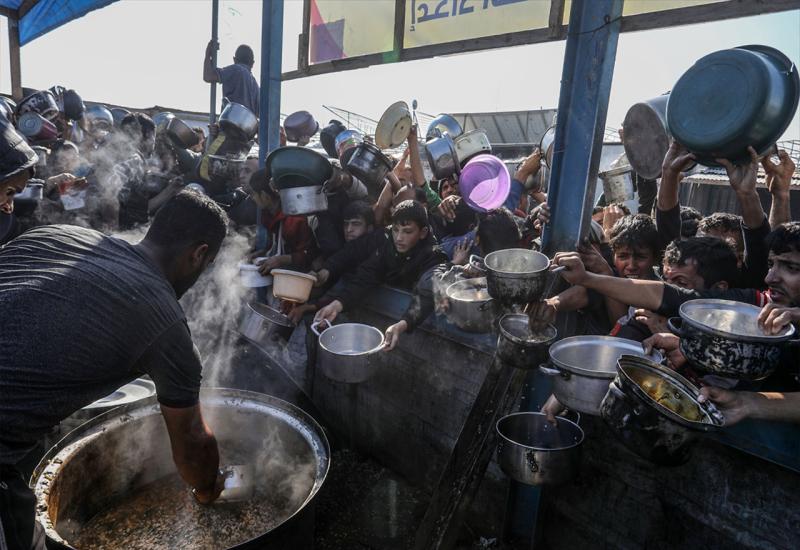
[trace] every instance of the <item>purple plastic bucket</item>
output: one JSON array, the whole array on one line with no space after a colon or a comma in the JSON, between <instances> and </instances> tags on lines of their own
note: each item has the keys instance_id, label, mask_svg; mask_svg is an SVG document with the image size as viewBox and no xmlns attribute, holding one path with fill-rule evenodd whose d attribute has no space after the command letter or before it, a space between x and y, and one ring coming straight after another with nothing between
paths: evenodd
<instances>
[{"instance_id":1,"label":"purple plastic bucket","mask_svg":"<svg viewBox=\"0 0 800 550\"><path fill-rule=\"evenodd\" d=\"M483 154L474 157L463 167L459 180L459 188L462 197L471 208L479 212L484 212L498 208L503 205L509 195L511 179L508 170L502 160L493 155Z\"/></svg>"}]
</instances>

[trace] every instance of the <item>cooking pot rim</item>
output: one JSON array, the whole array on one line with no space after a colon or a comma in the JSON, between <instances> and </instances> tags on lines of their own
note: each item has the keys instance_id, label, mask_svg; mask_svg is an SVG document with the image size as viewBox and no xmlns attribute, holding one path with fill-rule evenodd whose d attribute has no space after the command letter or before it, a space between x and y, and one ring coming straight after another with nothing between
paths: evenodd
<instances>
[{"instance_id":1,"label":"cooking pot rim","mask_svg":"<svg viewBox=\"0 0 800 550\"><path fill-rule=\"evenodd\" d=\"M343 323L335 325L331 324L319 334L319 345L326 351L337 356L348 357L360 357L374 353L382 349L384 345L384 334L376 327L360 323ZM376 332L380 338L380 343L371 349L361 352L343 354L333 350L326 346L323 340L323 335L330 330L337 329L342 329L342 327L352 328L354 327L365 328L372 332Z\"/></svg>"},{"instance_id":2,"label":"cooking pot rim","mask_svg":"<svg viewBox=\"0 0 800 550\"><path fill-rule=\"evenodd\" d=\"M275 309L267 305L256 302L252 302L247 304L250 311L266 321L284 327L294 327L294 325L286 315ZM267 310L263 313L259 310Z\"/></svg>"},{"instance_id":3,"label":"cooking pot rim","mask_svg":"<svg viewBox=\"0 0 800 550\"><path fill-rule=\"evenodd\" d=\"M488 271L498 274L506 275L523 276L545 272L549 269L551 262L550 258L540 252L535 251L524 248L509 248L505 249L499 250L490 253L485 256L483 262ZM501 254L510 252L511 251L517 252L521 251L528 253L534 254L534 258L537 255L544 257L547 261L546 265L541 269L530 271L505 271L489 266L490 257L499 257Z\"/></svg>"},{"instance_id":4,"label":"cooking pot rim","mask_svg":"<svg viewBox=\"0 0 800 550\"><path fill-rule=\"evenodd\" d=\"M521 416L538 417L545 417L545 413L535 412L515 412L502 417L495 423L495 429L498 436L506 442L515 446L539 452L558 452L570 450L581 446L585 438L585 434L583 430L577 423L562 416L556 416L557 424L562 421L567 423L573 431L577 430L578 440L572 444L567 446L555 448L544 448L527 445L509 438L501 430L501 423L513 417Z\"/></svg>"},{"instance_id":5,"label":"cooking pot rim","mask_svg":"<svg viewBox=\"0 0 800 550\"><path fill-rule=\"evenodd\" d=\"M503 314L498 323L498 327L503 337L514 343L528 347L539 346L547 346L551 345L558 335L558 331L554 325L548 324L542 332L547 332L550 337L546 340L539 342L531 342L523 339L507 331L502 322L506 319L525 317L527 320L527 314L513 313Z\"/></svg>"},{"instance_id":6,"label":"cooking pot rim","mask_svg":"<svg viewBox=\"0 0 800 550\"><path fill-rule=\"evenodd\" d=\"M468 303L483 304L494 300L490 295L487 299L475 300L464 300L451 296L455 290L460 290L461 288L456 289L456 287L461 287L468 290L484 288L488 288L488 283L486 277L478 277L457 281L451 284L446 288L445 293L449 300L460 303Z\"/></svg>"},{"instance_id":7,"label":"cooking pot rim","mask_svg":"<svg viewBox=\"0 0 800 550\"><path fill-rule=\"evenodd\" d=\"M735 341L751 343L773 344L780 343L790 340L795 334L796 330L792 324L789 324L784 333L777 335L770 335L764 334L763 336L739 335L712 327L701 323L689 317L687 312L688 308L706 305L719 307L730 306L738 308L752 309L758 309L757 306L731 300L711 299L688 300L679 306L679 315L683 322L705 334L716 336Z\"/></svg>"},{"instance_id":8,"label":"cooking pot rim","mask_svg":"<svg viewBox=\"0 0 800 550\"><path fill-rule=\"evenodd\" d=\"M564 338L553 344L550 349L549 353L550 361L555 368L577 375L594 378L605 378L611 380L616 376L617 370L617 362L610 371L593 370L582 367L572 365L558 360L556 355L561 349L566 348L582 341L597 341L609 344L618 343L622 343L634 346L642 346L639 342L632 340L611 336L601 335L578 335ZM654 349L647 360L657 364L664 360L662 354ZM623 353L621 355L629 355L632 357L637 357L636 355Z\"/></svg>"}]
</instances>

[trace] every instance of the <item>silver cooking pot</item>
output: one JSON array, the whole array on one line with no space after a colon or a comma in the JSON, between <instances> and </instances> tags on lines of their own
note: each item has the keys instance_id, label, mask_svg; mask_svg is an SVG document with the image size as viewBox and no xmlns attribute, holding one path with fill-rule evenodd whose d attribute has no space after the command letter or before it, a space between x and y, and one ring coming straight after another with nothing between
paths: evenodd
<instances>
[{"instance_id":1,"label":"silver cooking pot","mask_svg":"<svg viewBox=\"0 0 800 550\"><path fill-rule=\"evenodd\" d=\"M258 127L258 119L255 114L246 107L240 104L233 102L228 102L219 117L219 124L222 129L237 134L247 140L252 139L256 134Z\"/></svg>"},{"instance_id":2,"label":"silver cooking pot","mask_svg":"<svg viewBox=\"0 0 800 550\"><path fill-rule=\"evenodd\" d=\"M198 144L200 140L198 135L187 124L177 117L172 117L167 123L166 133L180 148L187 149Z\"/></svg>"},{"instance_id":3,"label":"silver cooking pot","mask_svg":"<svg viewBox=\"0 0 800 550\"><path fill-rule=\"evenodd\" d=\"M220 546L231 548L267 548L271 549L308 548L313 544L313 503L327 476L330 462L330 448L323 430L312 417L294 405L264 394L226 388L203 388L200 392L200 401L205 419L217 438L222 464L232 464L232 459L255 467L255 492L257 498L276 497L282 504L279 523L267 531L258 531L258 525L249 530L255 534L245 540L233 541ZM83 524L100 510L114 504L116 498L127 495L143 486L176 473L170 450L170 443L157 398L153 397L118 407L94 418L73 431L46 453L34 471L31 482L37 501L37 519L44 527L49 544L69 548ZM188 546L173 540L173 548ZM299 467L309 475L297 476ZM293 483L286 482L291 475Z\"/></svg>"},{"instance_id":4,"label":"silver cooking pot","mask_svg":"<svg viewBox=\"0 0 800 550\"><path fill-rule=\"evenodd\" d=\"M431 121L426 132L426 140L442 137L442 135L447 134L451 136L454 140L465 132L459 122L453 117L447 114L440 114Z\"/></svg>"},{"instance_id":5,"label":"silver cooking pot","mask_svg":"<svg viewBox=\"0 0 800 550\"><path fill-rule=\"evenodd\" d=\"M553 148L554 144L556 127L553 125L547 129L539 143L539 149L542 153L544 162L548 169L552 169Z\"/></svg>"},{"instance_id":6,"label":"silver cooking pot","mask_svg":"<svg viewBox=\"0 0 800 550\"><path fill-rule=\"evenodd\" d=\"M372 144L367 142L363 142L356 146L345 166L347 170L365 184L374 189L379 189L383 184L384 180L392 167L391 161L383 154L379 148Z\"/></svg>"},{"instance_id":7,"label":"silver cooking pot","mask_svg":"<svg viewBox=\"0 0 800 550\"><path fill-rule=\"evenodd\" d=\"M491 332L496 314L493 300L488 294L486 277L458 281L449 285L445 292L448 302L447 319L461 329L468 332L482 333Z\"/></svg>"},{"instance_id":8,"label":"silver cooking pot","mask_svg":"<svg viewBox=\"0 0 800 550\"><path fill-rule=\"evenodd\" d=\"M550 424L543 413L533 412L521 412L502 417L496 424L496 430L499 436L497 460L502 471L515 481L530 485L560 485L576 477L579 471L581 456L581 446L585 435L578 424L562 417L557 417L555 425Z\"/></svg>"},{"instance_id":9,"label":"silver cooking pot","mask_svg":"<svg viewBox=\"0 0 800 550\"><path fill-rule=\"evenodd\" d=\"M444 134L440 137L432 139L425 144L425 150L428 163L433 173L435 179L441 180L460 173L460 167L455 144L452 137L448 134Z\"/></svg>"},{"instance_id":10,"label":"silver cooking pot","mask_svg":"<svg viewBox=\"0 0 800 550\"><path fill-rule=\"evenodd\" d=\"M272 351L276 345L289 339L294 329L294 325L288 317L280 312L264 304L254 302L249 304L238 330L240 334L259 348L265 351Z\"/></svg>"},{"instance_id":11,"label":"silver cooking pot","mask_svg":"<svg viewBox=\"0 0 800 550\"><path fill-rule=\"evenodd\" d=\"M333 380L346 383L358 383L366 381L374 374L379 366L379 362L374 359L374 354L381 351L384 346L384 337L381 331L374 327L368 325L355 323L348 323L337 325L328 324L327 328L320 333L319 329L321 322L316 322L311 324L311 329L319 338L319 349L318 364L323 374Z\"/></svg>"},{"instance_id":12,"label":"silver cooking pot","mask_svg":"<svg viewBox=\"0 0 800 550\"><path fill-rule=\"evenodd\" d=\"M285 214L293 216L310 214L327 211L328 207L327 195L324 191L324 186L306 186L302 187L295 187L279 190L282 209Z\"/></svg>"},{"instance_id":13,"label":"silver cooking pot","mask_svg":"<svg viewBox=\"0 0 800 550\"><path fill-rule=\"evenodd\" d=\"M560 403L569 409L595 416L600 415L600 406L617 371L617 362L620 356L627 354L645 357L641 344L635 341L608 336L576 336L564 339L552 345L549 350L550 364L539 366L541 373L553 379L553 393ZM664 359L655 349L648 358L659 364Z\"/></svg>"},{"instance_id":14,"label":"silver cooking pot","mask_svg":"<svg viewBox=\"0 0 800 550\"><path fill-rule=\"evenodd\" d=\"M634 198L634 189L631 166L627 165L623 165L598 174L602 181L606 204L621 202L625 202Z\"/></svg>"},{"instance_id":15,"label":"silver cooking pot","mask_svg":"<svg viewBox=\"0 0 800 550\"><path fill-rule=\"evenodd\" d=\"M246 159L242 156L228 156L208 154L208 172L212 181L225 184L238 181L246 166Z\"/></svg>"},{"instance_id":16,"label":"silver cooking pot","mask_svg":"<svg viewBox=\"0 0 800 550\"><path fill-rule=\"evenodd\" d=\"M624 130L622 138L622 143L630 165L637 174L646 179L658 179L661 175L662 163L671 143L672 137L667 126L666 111L669 98L669 92L660 96L637 103L630 107L625 116L622 126Z\"/></svg>"},{"instance_id":17,"label":"silver cooking pot","mask_svg":"<svg viewBox=\"0 0 800 550\"><path fill-rule=\"evenodd\" d=\"M529 328L529 319L527 314L505 314L498 323L499 333L496 348L496 355L504 364L516 368L529 370L534 369L545 363L548 357L548 350L557 337L557 331L555 327L550 325L532 334Z\"/></svg>"},{"instance_id":18,"label":"silver cooking pot","mask_svg":"<svg viewBox=\"0 0 800 550\"><path fill-rule=\"evenodd\" d=\"M545 255L535 251L519 248L513 248L496 251L489 254L483 259L474 256L469 260L478 264L479 268L486 272L489 295L503 304L526 304L539 300L543 294L549 273L550 259Z\"/></svg>"}]
</instances>

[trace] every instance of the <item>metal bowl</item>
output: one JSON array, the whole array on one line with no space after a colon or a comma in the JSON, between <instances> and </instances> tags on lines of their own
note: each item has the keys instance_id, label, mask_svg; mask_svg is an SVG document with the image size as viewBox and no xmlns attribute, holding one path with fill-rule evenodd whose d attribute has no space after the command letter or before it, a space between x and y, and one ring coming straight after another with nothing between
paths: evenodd
<instances>
[{"instance_id":1,"label":"metal bowl","mask_svg":"<svg viewBox=\"0 0 800 550\"><path fill-rule=\"evenodd\" d=\"M325 156L307 147L285 146L273 150L266 159L266 168L278 190L297 187L321 186L333 175L333 169L331 163Z\"/></svg>"},{"instance_id":2,"label":"metal bowl","mask_svg":"<svg viewBox=\"0 0 800 550\"><path fill-rule=\"evenodd\" d=\"M442 137L443 134L448 133L454 140L465 132L459 122L453 117L447 114L440 114L431 121L426 132L426 140Z\"/></svg>"},{"instance_id":3,"label":"metal bowl","mask_svg":"<svg viewBox=\"0 0 800 550\"><path fill-rule=\"evenodd\" d=\"M221 129L232 133L238 137L243 138L246 142L254 137L258 128L258 119L255 114L246 107L240 104L233 102L229 102L225 107L219 117L219 124Z\"/></svg>"},{"instance_id":4,"label":"metal bowl","mask_svg":"<svg viewBox=\"0 0 800 550\"><path fill-rule=\"evenodd\" d=\"M513 367L528 370L537 368L547 361L550 347L557 337L557 331L554 326L549 325L543 329L532 334L529 328L529 319L527 314L505 314L498 323L499 333L496 349L497 356L506 364Z\"/></svg>"}]
</instances>

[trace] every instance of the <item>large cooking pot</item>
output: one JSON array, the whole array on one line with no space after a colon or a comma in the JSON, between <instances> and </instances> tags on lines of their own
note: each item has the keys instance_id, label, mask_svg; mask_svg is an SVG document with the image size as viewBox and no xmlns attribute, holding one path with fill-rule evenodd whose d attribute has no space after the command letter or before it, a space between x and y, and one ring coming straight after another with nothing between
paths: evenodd
<instances>
[{"instance_id":1,"label":"large cooking pot","mask_svg":"<svg viewBox=\"0 0 800 550\"><path fill-rule=\"evenodd\" d=\"M542 153L544 162L548 169L552 168L553 147L555 138L555 124L546 130L541 139L539 145L539 149Z\"/></svg>"},{"instance_id":2,"label":"large cooking pot","mask_svg":"<svg viewBox=\"0 0 800 550\"><path fill-rule=\"evenodd\" d=\"M576 423L558 416L555 425L548 422L544 414L536 412L519 412L502 417L495 425L499 438L497 461L502 471L515 481L530 485L558 485L569 481L578 475L581 456L581 447L584 437L583 431Z\"/></svg>"},{"instance_id":3,"label":"large cooking pot","mask_svg":"<svg viewBox=\"0 0 800 550\"><path fill-rule=\"evenodd\" d=\"M699 163L709 166L718 166L714 158L725 158L735 162L749 162L748 146L753 146L760 156L767 154L775 142L780 138L791 123L800 97L800 77L794 63L777 49L761 45L749 45L715 52L701 58L677 81L669 97L667 108L667 120L670 131L675 139L695 155Z\"/></svg>"},{"instance_id":4,"label":"large cooking pot","mask_svg":"<svg viewBox=\"0 0 800 550\"><path fill-rule=\"evenodd\" d=\"M541 330L532 333L529 327L528 314L504 314L498 324L499 333L496 348L496 355L503 363L511 367L529 370L539 366L547 361L549 347L557 337L557 331L555 327L550 325Z\"/></svg>"},{"instance_id":5,"label":"large cooking pot","mask_svg":"<svg viewBox=\"0 0 800 550\"><path fill-rule=\"evenodd\" d=\"M335 141L339 134L347 130L340 120L332 119L327 126L320 131L320 142L327 155L332 158L337 158L338 156Z\"/></svg>"},{"instance_id":6,"label":"large cooking pot","mask_svg":"<svg viewBox=\"0 0 800 550\"><path fill-rule=\"evenodd\" d=\"M240 334L259 348L268 352L272 351L277 344L288 341L294 329L294 325L288 317L279 311L259 302L251 302L248 306L238 330Z\"/></svg>"},{"instance_id":7,"label":"large cooking pot","mask_svg":"<svg viewBox=\"0 0 800 550\"><path fill-rule=\"evenodd\" d=\"M454 141L449 134L444 134L440 137L431 139L425 145L425 150L428 163L433 173L435 179L444 179L456 174L460 173L460 167Z\"/></svg>"},{"instance_id":8,"label":"large cooking pot","mask_svg":"<svg viewBox=\"0 0 800 550\"><path fill-rule=\"evenodd\" d=\"M239 155L216 155L208 154L208 173L212 182L223 184L227 184L239 181L243 172L246 167L246 157Z\"/></svg>"},{"instance_id":9,"label":"large cooking pot","mask_svg":"<svg viewBox=\"0 0 800 550\"><path fill-rule=\"evenodd\" d=\"M272 150L266 160L266 168L278 190L296 187L321 186L333 175L333 169L330 162L325 156L314 150L306 147L286 146Z\"/></svg>"},{"instance_id":10,"label":"large cooking pot","mask_svg":"<svg viewBox=\"0 0 800 550\"><path fill-rule=\"evenodd\" d=\"M287 141L296 143L309 138L315 134L319 129L319 124L315 119L312 114L305 110L301 110L293 113L287 116L283 123Z\"/></svg>"},{"instance_id":11,"label":"large cooking pot","mask_svg":"<svg viewBox=\"0 0 800 550\"><path fill-rule=\"evenodd\" d=\"M550 261L546 255L535 251L519 248L498 250L487 255L482 261L477 256L470 259L482 263L481 268L486 271L488 292L491 297L504 304L526 304L537 301L543 294L548 276Z\"/></svg>"},{"instance_id":12,"label":"large cooking pot","mask_svg":"<svg viewBox=\"0 0 800 550\"><path fill-rule=\"evenodd\" d=\"M766 335L758 325L759 308L746 303L724 300L701 299L684 302L679 308L680 318L668 319L669 328L680 337L680 349L690 364L699 371L742 380L758 380L769 376L778 366L783 347L795 333L795 327L790 324L779 335Z\"/></svg>"},{"instance_id":13,"label":"large cooking pot","mask_svg":"<svg viewBox=\"0 0 800 550\"><path fill-rule=\"evenodd\" d=\"M171 119L176 118L174 114L170 112L159 112L153 116L153 121L156 127L156 133L159 134L166 131L168 124ZM115 122L117 118L114 118L112 113L112 118Z\"/></svg>"},{"instance_id":14,"label":"large cooking pot","mask_svg":"<svg viewBox=\"0 0 800 550\"><path fill-rule=\"evenodd\" d=\"M652 180L660 177L663 160L669 148L672 137L667 126L666 113L669 93L637 103L630 107L624 118L622 142L627 157L633 170L641 177Z\"/></svg>"},{"instance_id":15,"label":"large cooking pot","mask_svg":"<svg viewBox=\"0 0 800 550\"><path fill-rule=\"evenodd\" d=\"M354 323L348 323L336 325L330 325L321 332L319 330L321 322L316 322L311 325L311 330L318 336L319 346L318 364L323 374L333 380L345 383L359 383L368 380L376 371L380 363L375 359L374 354L380 352L384 346L384 337L380 330L369 325Z\"/></svg>"},{"instance_id":16,"label":"large cooking pot","mask_svg":"<svg viewBox=\"0 0 800 550\"><path fill-rule=\"evenodd\" d=\"M491 144L485 131L480 129L476 129L453 138L457 157L460 167L463 168L468 161L475 156L481 154L490 154L492 150Z\"/></svg>"},{"instance_id":17,"label":"large cooking pot","mask_svg":"<svg viewBox=\"0 0 800 550\"><path fill-rule=\"evenodd\" d=\"M634 198L634 189L631 166L627 165L622 165L598 174L602 181L606 204L629 201Z\"/></svg>"},{"instance_id":18,"label":"large cooking pot","mask_svg":"<svg viewBox=\"0 0 800 550\"><path fill-rule=\"evenodd\" d=\"M177 117L174 117L168 121L166 131L168 136L172 139L175 144L181 148L186 149L190 148L198 144L200 140L199 136L187 124Z\"/></svg>"},{"instance_id":19,"label":"large cooking pot","mask_svg":"<svg viewBox=\"0 0 800 550\"><path fill-rule=\"evenodd\" d=\"M600 410L602 418L624 445L640 456L661 465L678 465L687 461L698 434L715 430L724 424L724 418L711 402L698 402L699 389L675 371L641 357L622 355L618 362L617 373L602 402Z\"/></svg>"},{"instance_id":20,"label":"large cooking pot","mask_svg":"<svg viewBox=\"0 0 800 550\"><path fill-rule=\"evenodd\" d=\"M285 214L292 216L310 214L327 211L328 207L328 199L323 186L305 186L303 187L295 187L279 190L282 210Z\"/></svg>"},{"instance_id":21,"label":"large cooking pot","mask_svg":"<svg viewBox=\"0 0 800 550\"><path fill-rule=\"evenodd\" d=\"M57 139L58 135L58 129L54 124L36 112L29 111L19 117L17 127L22 134L32 142L47 142Z\"/></svg>"},{"instance_id":22,"label":"large cooking pot","mask_svg":"<svg viewBox=\"0 0 800 550\"><path fill-rule=\"evenodd\" d=\"M59 107L54 95L50 90L42 90L31 94L21 100L17 108L17 114L20 116L30 112L39 114L49 121L55 120L59 113Z\"/></svg>"},{"instance_id":23,"label":"large cooking pot","mask_svg":"<svg viewBox=\"0 0 800 550\"><path fill-rule=\"evenodd\" d=\"M358 146L364 141L363 136L358 130L344 130L335 137L335 149L337 158L339 158L341 162L341 166L346 166Z\"/></svg>"},{"instance_id":24,"label":"large cooking pot","mask_svg":"<svg viewBox=\"0 0 800 550\"><path fill-rule=\"evenodd\" d=\"M635 341L608 336L595 336L577 336L566 338L552 345L549 350L550 361L548 365L541 365L540 371L553 379L553 393L560 403L569 409L596 416L600 414L600 405L608 390L609 384L616 375L618 358L624 354L645 357L641 344ZM659 352L653 351L649 358L658 363L664 359Z\"/></svg>"},{"instance_id":25,"label":"large cooking pot","mask_svg":"<svg viewBox=\"0 0 800 550\"><path fill-rule=\"evenodd\" d=\"M461 329L468 332L481 333L491 332L496 314L494 303L487 290L487 281L484 277L459 281L449 285L445 292L448 302L447 319Z\"/></svg>"},{"instance_id":26,"label":"large cooking pot","mask_svg":"<svg viewBox=\"0 0 800 550\"><path fill-rule=\"evenodd\" d=\"M131 114L129 110L119 107L115 107L110 109L114 122L115 127L119 128L122 121L127 115ZM153 118L153 122L157 125L156 121L157 115Z\"/></svg>"},{"instance_id":27,"label":"large cooking pot","mask_svg":"<svg viewBox=\"0 0 800 550\"><path fill-rule=\"evenodd\" d=\"M95 514L114 510L121 500L151 483L177 485L175 492L168 492L162 501L153 502L159 513L144 508L134 518L128 515L119 527L141 547L190 548L309 548L313 543L313 504L329 470L330 448L323 430L310 416L295 406L270 396L241 390L204 388L199 392L204 418L218 439L222 465L249 464L255 467L255 499L240 503L213 504L206 508L194 503L187 486L174 478L176 471L171 455L169 439L156 397L116 408L91 420L72 432L46 453L34 472L32 482L37 501L37 519L45 528L49 541L73 549L82 529ZM265 510L265 502L274 514L270 525L251 521ZM230 530L237 530L241 535L233 539ZM161 537L157 540L148 539L157 531ZM204 537L190 537L198 529ZM116 508L124 515L127 509Z\"/></svg>"},{"instance_id":28,"label":"large cooking pot","mask_svg":"<svg viewBox=\"0 0 800 550\"><path fill-rule=\"evenodd\" d=\"M446 133L450 135L454 140L464 133L463 129L459 122L453 117L447 114L440 114L430 122L426 132L426 141L436 138L442 137L442 135Z\"/></svg>"},{"instance_id":29,"label":"large cooking pot","mask_svg":"<svg viewBox=\"0 0 800 550\"><path fill-rule=\"evenodd\" d=\"M228 102L220 115L218 123L223 131L230 132L235 135L248 141L254 137L258 128L258 119L255 114L246 107L240 104L233 102Z\"/></svg>"},{"instance_id":30,"label":"large cooking pot","mask_svg":"<svg viewBox=\"0 0 800 550\"><path fill-rule=\"evenodd\" d=\"M357 146L345 165L346 169L366 185L375 189L379 189L383 184L385 178L392 168L392 162L381 151L377 146L367 142L363 142Z\"/></svg>"}]
</instances>

